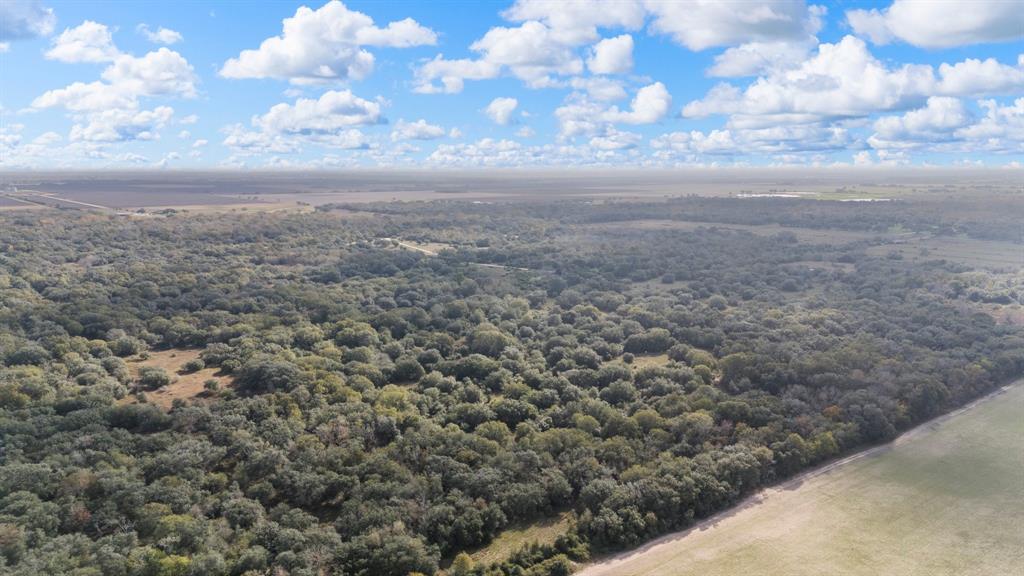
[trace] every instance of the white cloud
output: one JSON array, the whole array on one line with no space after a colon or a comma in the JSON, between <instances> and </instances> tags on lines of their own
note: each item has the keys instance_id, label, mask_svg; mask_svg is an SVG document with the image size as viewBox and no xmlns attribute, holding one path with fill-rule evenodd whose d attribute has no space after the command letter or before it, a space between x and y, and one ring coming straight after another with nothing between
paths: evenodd
<instances>
[{"instance_id":1,"label":"white cloud","mask_svg":"<svg viewBox=\"0 0 1024 576\"><path fill-rule=\"evenodd\" d=\"M365 135L353 127L385 123L380 102L366 100L354 95L350 90L326 92L317 99L300 98L293 104L282 103L272 106L266 114L254 116L251 122L253 129L249 130L240 125L226 127L224 144L242 153L291 153L300 151L303 144L313 144L330 148L351 149L361 149L369 147Z\"/></svg>"},{"instance_id":2,"label":"white cloud","mask_svg":"<svg viewBox=\"0 0 1024 576\"><path fill-rule=\"evenodd\" d=\"M88 115L83 123L74 124L69 135L70 141L111 142L118 142L134 140L153 140L159 138L157 130L165 126L173 115L173 108L161 106L151 110L113 109L105 110Z\"/></svg>"},{"instance_id":3,"label":"white cloud","mask_svg":"<svg viewBox=\"0 0 1024 576\"><path fill-rule=\"evenodd\" d=\"M8 42L0 42L0 53L6 53L10 51L10 43Z\"/></svg>"},{"instance_id":4,"label":"white cloud","mask_svg":"<svg viewBox=\"0 0 1024 576\"><path fill-rule=\"evenodd\" d=\"M190 98L197 95L195 83L197 79L191 65L178 53L167 48L160 48L141 57L121 55L102 73L101 77L112 85L119 87L133 94L149 96L164 95L175 95Z\"/></svg>"},{"instance_id":5,"label":"white cloud","mask_svg":"<svg viewBox=\"0 0 1024 576\"><path fill-rule=\"evenodd\" d=\"M715 114L731 114L740 116L759 116L767 125L782 121L806 122L826 118L866 115L874 111L900 108L921 100L933 89L935 81L931 66L905 65L892 71L872 56L862 41L848 35L837 44L820 44L817 53L797 67L771 73L758 79L742 91L732 85L722 84L711 90L704 99L691 102L684 107L683 116L699 117Z\"/></svg>"},{"instance_id":6,"label":"white cloud","mask_svg":"<svg viewBox=\"0 0 1024 576\"><path fill-rule=\"evenodd\" d=\"M604 114L603 119L609 122L619 122L631 124L647 124L656 122L667 115L671 107L672 99L666 87L659 81L639 89L630 106L628 111L620 111L617 107L613 107Z\"/></svg>"},{"instance_id":7,"label":"white cloud","mask_svg":"<svg viewBox=\"0 0 1024 576\"><path fill-rule=\"evenodd\" d=\"M150 29L145 23L137 25L136 30L151 42L157 44L170 45L182 41L184 37L178 32L161 26L155 31Z\"/></svg>"},{"instance_id":8,"label":"white cloud","mask_svg":"<svg viewBox=\"0 0 1024 576\"><path fill-rule=\"evenodd\" d=\"M551 74L566 75L579 74L583 67L582 61L570 45L563 44L550 28L539 22L529 21L516 28L500 27L491 28L485 35L470 46L471 50L481 53L484 61L494 65L508 67L513 75L532 85L542 85Z\"/></svg>"},{"instance_id":9,"label":"white cloud","mask_svg":"<svg viewBox=\"0 0 1024 576\"><path fill-rule=\"evenodd\" d=\"M596 77L576 77L571 79L569 85L576 90L582 90L586 92L590 98L602 101L613 101L625 98L627 94L622 81L604 76Z\"/></svg>"},{"instance_id":10,"label":"white cloud","mask_svg":"<svg viewBox=\"0 0 1024 576\"><path fill-rule=\"evenodd\" d=\"M595 0L519 0L501 15L506 19L521 24L513 27L495 26L469 47L478 57L448 60L440 54L417 69L415 91L422 93L457 93L463 89L465 80L493 79L507 73L521 80L530 88L566 87L565 77L579 76L585 67L580 48L587 44L593 44L586 53L586 68L595 74L623 74L632 69L633 38L629 33L602 39L599 29L640 30L650 15L649 32L669 34L679 43L693 50L747 43L746 49L721 55L714 71L718 75L749 75L768 66L799 59L815 41L814 35L821 27L825 9L818 6L808 6L804 0L771 0L748 6L705 0L682 2L667 0L618 0L611 2ZM804 47L802 52L788 45L794 43ZM582 81L574 77L569 85Z\"/></svg>"},{"instance_id":11,"label":"white cloud","mask_svg":"<svg viewBox=\"0 0 1024 576\"><path fill-rule=\"evenodd\" d=\"M192 143L192 148L196 149L201 148L207 145L208 144L208 140L204 139L198 139Z\"/></svg>"},{"instance_id":12,"label":"white cloud","mask_svg":"<svg viewBox=\"0 0 1024 576\"><path fill-rule=\"evenodd\" d=\"M576 95L570 97L568 102L557 108L554 114L559 123L559 139L566 139L581 135L592 135L597 133L607 124L602 117L606 110L604 106Z\"/></svg>"},{"instance_id":13,"label":"white cloud","mask_svg":"<svg viewBox=\"0 0 1024 576\"><path fill-rule=\"evenodd\" d=\"M393 142L409 140L430 140L444 137L446 133L445 129L441 126L429 124L426 120L422 119L412 122L407 122L401 119L396 123L391 133L390 137Z\"/></svg>"},{"instance_id":14,"label":"white cloud","mask_svg":"<svg viewBox=\"0 0 1024 576\"><path fill-rule=\"evenodd\" d=\"M70 63L89 62L105 62L114 60L120 53L115 46L107 26L87 19L77 27L65 29L61 34L52 40L52 48L45 53L46 58Z\"/></svg>"},{"instance_id":15,"label":"white cloud","mask_svg":"<svg viewBox=\"0 0 1024 576\"><path fill-rule=\"evenodd\" d=\"M95 81L90 83L76 82L66 87L48 91L33 100L31 107L38 109L62 106L71 111L79 112L92 111L99 111L115 108L130 108L137 105L137 95L102 82Z\"/></svg>"},{"instance_id":16,"label":"white cloud","mask_svg":"<svg viewBox=\"0 0 1024 576\"><path fill-rule=\"evenodd\" d=\"M924 108L912 110L900 116L888 116L878 119L874 124L874 134L867 140L872 148L881 151L925 150L939 152L974 153L980 152L1024 154L1024 98L1019 98L1009 105L1003 106L993 100L982 100L977 103L984 112L984 116L978 118L967 109L959 99L948 97L931 97Z\"/></svg>"},{"instance_id":17,"label":"white cloud","mask_svg":"<svg viewBox=\"0 0 1024 576\"><path fill-rule=\"evenodd\" d=\"M564 85L558 77L580 75L584 69L584 62L579 50L581 46L602 40L597 28L624 28L635 31L644 25L645 11L641 3L635 0L619 0L611 3L591 0L564 0L557 2L542 0L518 0L512 7L502 13L503 18L520 25L509 27L493 27L469 47L479 57L449 60L439 55L416 70L416 91L423 93L456 93L462 91L465 80L479 80L496 78L506 71L532 88L539 88ZM627 35L618 38L609 44L600 41L601 54L589 53L597 69L625 69L632 56L623 53L626 43L633 40Z\"/></svg>"},{"instance_id":18,"label":"white cloud","mask_svg":"<svg viewBox=\"0 0 1024 576\"><path fill-rule=\"evenodd\" d=\"M472 143L441 144L427 157L426 163L430 165L458 167L503 166L507 167L528 166L609 166L619 164L628 159L635 161L639 158L639 151L632 146L630 141L633 137L625 133L618 133L603 140L597 139L594 144L603 148L593 146L551 145L526 146L516 141L485 138Z\"/></svg>"},{"instance_id":19,"label":"white cloud","mask_svg":"<svg viewBox=\"0 0 1024 576\"><path fill-rule=\"evenodd\" d=\"M335 133L344 128L384 123L380 103L363 99L356 96L349 90L327 91L318 99L299 98L294 105L283 103L275 105L265 114L253 118L252 125L269 133L306 135Z\"/></svg>"},{"instance_id":20,"label":"white cloud","mask_svg":"<svg viewBox=\"0 0 1024 576\"><path fill-rule=\"evenodd\" d=\"M520 127L515 133L516 136L522 138L530 138L535 135L535 131L531 128L527 126Z\"/></svg>"},{"instance_id":21,"label":"white cloud","mask_svg":"<svg viewBox=\"0 0 1024 576\"><path fill-rule=\"evenodd\" d=\"M617 106L610 106L593 101L580 94L572 94L564 104L555 110L555 116L559 123L559 139L564 140L582 135L591 136L607 134L611 128L610 125L617 123L634 124L649 124L659 121L667 115L671 107L672 99L664 85L658 81L639 89L628 110L622 110Z\"/></svg>"},{"instance_id":22,"label":"white cloud","mask_svg":"<svg viewBox=\"0 0 1024 576\"><path fill-rule=\"evenodd\" d=\"M18 40L51 35L56 22L56 17L52 9L43 6L40 2L33 0L26 0L18 1L8 0L0 3L0 41Z\"/></svg>"},{"instance_id":23,"label":"white cloud","mask_svg":"<svg viewBox=\"0 0 1024 576\"><path fill-rule=\"evenodd\" d=\"M491 120L500 125L507 125L511 121L513 113L518 106L518 100L514 98L502 97L498 97L491 101L489 105L485 108L485 113Z\"/></svg>"},{"instance_id":24,"label":"white cloud","mask_svg":"<svg viewBox=\"0 0 1024 576\"><path fill-rule=\"evenodd\" d=\"M648 0L645 4L654 17L649 28L655 32L669 35L678 43L692 50L698 51L717 46L727 46L745 43L802 40L821 29L824 8L817 6L808 6L804 0L769 0L746 4L739 4L709 0L698 0L683 2L667 0Z\"/></svg>"},{"instance_id":25,"label":"white cloud","mask_svg":"<svg viewBox=\"0 0 1024 576\"><path fill-rule=\"evenodd\" d=\"M274 134L258 130L249 130L237 124L225 127L225 137L223 144L241 153L247 154L252 153L293 153L300 150L299 142L292 138L286 138L280 134Z\"/></svg>"},{"instance_id":26,"label":"white cloud","mask_svg":"<svg viewBox=\"0 0 1024 576\"><path fill-rule=\"evenodd\" d=\"M189 139L191 138L191 134L192 133L187 130L181 130L178 134L178 138L181 139Z\"/></svg>"},{"instance_id":27,"label":"white cloud","mask_svg":"<svg viewBox=\"0 0 1024 576\"><path fill-rule=\"evenodd\" d=\"M47 91L32 102L32 107L37 109L62 106L72 111L100 111L116 108L135 108L139 96L171 96L196 97L196 77L190 64L179 54L165 47L140 57L123 54L117 56L114 62L104 70L100 77L107 82L96 81L89 83L76 82L64 88Z\"/></svg>"},{"instance_id":28,"label":"white cloud","mask_svg":"<svg viewBox=\"0 0 1024 576\"><path fill-rule=\"evenodd\" d=\"M46 91L31 102L31 109L62 107L69 111L75 122L69 134L70 142L91 146L85 150L99 158L108 158L102 150L103 144L135 140L153 140L159 137L158 130L166 126L173 116L173 109L167 106L159 106L151 110L140 109L140 98L169 96L191 98L197 95L195 74L191 65L177 52L162 48L139 57L118 52L112 43L107 28L101 24L87 21L77 28L66 30L55 41L47 57L71 62L113 60L101 73L101 80L86 83L77 81L63 88Z\"/></svg>"},{"instance_id":29,"label":"white cloud","mask_svg":"<svg viewBox=\"0 0 1024 576\"><path fill-rule=\"evenodd\" d=\"M930 96L979 96L993 94L1012 94L1024 88L1024 67L1002 64L993 59L981 61L970 59L954 64L941 64L937 73L931 66L911 64L890 68L872 56L864 42L853 36L847 36L835 44L820 44L816 53L798 65L770 70L743 89L728 83L719 84L702 99L688 103L683 109L683 117L702 117L715 114L729 114L728 126L732 128L753 128L784 124L802 124L846 118L862 118L877 112L904 110L923 105Z\"/></svg>"},{"instance_id":30,"label":"white cloud","mask_svg":"<svg viewBox=\"0 0 1024 576\"><path fill-rule=\"evenodd\" d=\"M517 0L515 4L502 14L506 19L513 22L540 21L553 31L553 35L560 43L570 45L581 45L599 39L597 28L623 28L634 30L642 28L646 13L640 2L633 0L618 0L611 2L588 0L562 0L555 2L548 0Z\"/></svg>"},{"instance_id":31,"label":"white cloud","mask_svg":"<svg viewBox=\"0 0 1024 576\"><path fill-rule=\"evenodd\" d=\"M195 114L191 114L181 118L179 121L179 124L187 125L191 125L197 123L199 119L199 116Z\"/></svg>"},{"instance_id":32,"label":"white cloud","mask_svg":"<svg viewBox=\"0 0 1024 576\"><path fill-rule=\"evenodd\" d=\"M851 10L846 13L847 21L856 33L867 37L877 44L886 44L896 39L921 47L932 48L943 48L982 43L1011 41L1024 38L1024 7L1012 0L944 0L940 1L896 0L885 10Z\"/></svg>"},{"instance_id":33,"label":"white cloud","mask_svg":"<svg viewBox=\"0 0 1024 576\"><path fill-rule=\"evenodd\" d=\"M720 77L736 77L751 76L771 71L790 67L803 61L816 43L813 39L809 42L792 41L772 42L751 42L730 48L715 57L714 64L707 72L709 76Z\"/></svg>"},{"instance_id":34,"label":"white cloud","mask_svg":"<svg viewBox=\"0 0 1024 576\"><path fill-rule=\"evenodd\" d=\"M307 84L365 78L372 71L375 57L362 47L406 47L436 44L436 33L411 19L392 22L383 28L375 26L372 18L361 12L350 10L338 0L332 0L315 11L302 5L292 17L283 19L283 34L265 39L257 50L243 50L237 58L228 59L219 73L226 78L268 78L285 79L295 84Z\"/></svg>"},{"instance_id":35,"label":"white cloud","mask_svg":"<svg viewBox=\"0 0 1024 576\"><path fill-rule=\"evenodd\" d=\"M589 144L592 148L599 150L621 150L637 147L642 138L640 134L629 132L619 131L610 126L608 131L602 135L596 136L590 139Z\"/></svg>"},{"instance_id":36,"label":"white cloud","mask_svg":"<svg viewBox=\"0 0 1024 576\"><path fill-rule=\"evenodd\" d=\"M944 63L939 66L939 73L941 80L938 86L938 93L954 95L987 94L1005 94L1024 91L1024 64L1019 61L1016 67L1011 66L1000 63L993 58L989 58L983 61L975 59L968 59L952 65Z\"/></svg>"},{"instance_id":37,"label":"white cloud","mask_svg":"<svg viewBox=\"0 0 1024 576\"><path fill-rule=\"evenodd\" d=\"M656 156L663 160L688 156L692 159L700 155L760 155L825 152L847 149L857 144L845 128L818 123L812 124L750 129L723 129L706 132L698 131L668 133L651 140L651 146L658 152Z\"/></svg>"},{"instance_id":38,"label":"white cloud","mask_svg":"<svg viewBox=\"0 0 1024 576\"><path fill-rule=\"evenodd\" d=\"M416 84L414 91L420 93L445 93L449 94L458 93L463 90L465 80L479 80L495 78L500 74L501 69L499 65L481 60L464 59L450 60L445 59L442 53L421 66L416 71ZM440 82L439 86L435 81Z\"/></svg>"},{"instance_id":39,"label":"white cloud","mask_svg":"<svg viewBox=\"0 0 1024 576\"><path fill-rule=\"evenodd\" d=\"M874 123L874 133L867 141L874 148L908 148L934 144L952 138L954 130L968 125L972 119L970 114L959 99L950 97L931 97L923 108L912 110L900 116L886 116L879 119Z\"/></svg>"},{"instance_id":40,"label":"white cloud","mask_svg":"<svg viewBox=\"0 0 1024 576\"><path fill-rule=\"evenodd\" d=\"M593 74L621 74L629 72L633 67L633 53L634 43L631 35L626 34L615 37L604 39L593 46L591 55L587 60L587 67Z\"/></svg>"}]
</instances>

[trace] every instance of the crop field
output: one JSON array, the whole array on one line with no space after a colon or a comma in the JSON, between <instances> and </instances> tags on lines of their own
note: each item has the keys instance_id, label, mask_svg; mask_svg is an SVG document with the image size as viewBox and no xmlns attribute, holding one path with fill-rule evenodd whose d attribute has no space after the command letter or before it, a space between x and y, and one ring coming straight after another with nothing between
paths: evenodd
<instances>
[{"instance_id":1,"label":"crop field","mask_svg":"<svg viewBox=\"0 0 1024 576\"><path fill-rule=\"evenodd\" d=\"M913 430L891 444L868 452L865 456L815 472L759 494L736 509L721 514L684 533L667 536L639 549L595 564L579 572L582 576L652 576L803 575L860 576L872 574L898 574L902 576L977 575L1020 575L1024 561L1024 437L1024 386L1021 382L966 409Z\"/></svg>"}]
</instances>

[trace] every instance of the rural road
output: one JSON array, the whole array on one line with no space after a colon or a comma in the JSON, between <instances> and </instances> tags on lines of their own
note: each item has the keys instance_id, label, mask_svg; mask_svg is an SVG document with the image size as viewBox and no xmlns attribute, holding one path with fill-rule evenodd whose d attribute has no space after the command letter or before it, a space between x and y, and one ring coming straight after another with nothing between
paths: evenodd
<instances>
[{"instance_id":1,"label":"rural road","mask_svg":"<svg viewBox=\"0 0 1024 576\"><path fill-rule=\"evenodd\" d=\"M665 535L634 549L603 558L596 562L582 566L573 576L621 576L624 565L647 555L656 555L669 549L694 532L704 530L733 515L752 506L760 504L766 499L783 492L795 489L808 480L827 474L856 461L878 455L933 429L944 422L958 416L1024 382L1018 381L997 389L953 411L922 423L908 430L890 442L861 451L798 475L784 482L760 490L744 499L735 505L697 523L684 530Z\"/></svg>"}]
</instances>

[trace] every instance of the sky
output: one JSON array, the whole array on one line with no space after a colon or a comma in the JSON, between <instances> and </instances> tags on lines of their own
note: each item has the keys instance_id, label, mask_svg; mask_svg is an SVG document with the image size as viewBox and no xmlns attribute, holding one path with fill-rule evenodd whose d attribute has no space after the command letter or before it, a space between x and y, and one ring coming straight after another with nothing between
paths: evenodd
<instances>
[{"instance_id":1,"label":"sky","mask_svg":"<svg viewBox=\"0 0 1024 576\"><path fill-rule=\"evenodd\" d=\"M284 2L173 2L0 0L0 170L141 168L574 167L978 165L1020 167L1024 162L1024 0L896 0L889 2L586 0Z\"/></svg>"}]
</instances>

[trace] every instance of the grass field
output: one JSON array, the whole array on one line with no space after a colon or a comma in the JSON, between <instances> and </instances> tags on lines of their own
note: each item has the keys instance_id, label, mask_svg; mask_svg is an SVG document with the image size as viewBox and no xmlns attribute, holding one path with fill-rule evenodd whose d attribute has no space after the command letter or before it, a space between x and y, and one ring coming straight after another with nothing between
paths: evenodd
<instances>
[{"instance_id":1,"label":"grass field","mask_svg":"<svg viewBox=\"0 0 1024 576\"><path fill-rule=\"evenodd\" d=\"M524 546L533 543L552 545L558 537L566 533L569 527L569 513L564 513L555 518L532 524L511 527L505 530L488 545L470 554L472 558L477 564L485 564L504 561L512 554Z\"/></svg>"},{"instance_id":2,"label":"grass field","mask_svg":"<svg viewBox=\"0 0 1024 576\"><path fill-rule=\"evenodd\" d=\"M1024 385L1020 383L960 413L918 428L887 446L871 451L865 456L766 491L741 506L687 532L669 536L637 550L587 567L578 573L587 576L753 576L862 576L885 575L916 576L1009 576L1024 573Z\"/></svg>"}]
</instances>

